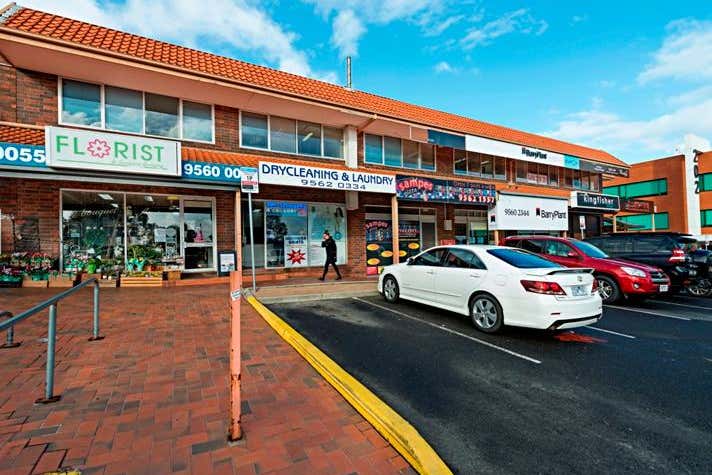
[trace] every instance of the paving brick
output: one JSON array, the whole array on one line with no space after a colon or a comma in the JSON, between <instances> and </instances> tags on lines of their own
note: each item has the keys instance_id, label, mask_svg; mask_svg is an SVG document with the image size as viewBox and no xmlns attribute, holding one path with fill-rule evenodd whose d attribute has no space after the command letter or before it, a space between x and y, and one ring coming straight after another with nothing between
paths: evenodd
<instances>
[{"instance_id":1,"label":"paving brick","mask_svg":"<svg viewBox=\"0 0 712 475\"><path fill-rule=\"evenodd\" d=\"M270 473L344 474L370 467L372 473L398 474L410 471L410 467L372 427L247 305L242 308L242 348L245 361L242 370L244 440L234 447L227 444L229 404L227 287L218 285L176 288L168 290L138 289L102 289L102 332L108 336L103 342L86 342L88 316L92 314L89 293L72 296L62 303L57 351L56 387L63 397L59 404L33 405L44 380L44 368L36 356L44 351L43 344L25 344L12 351L0 367L0 380L9 382L0 387L0 473L18 474L63 467L78 467L83 474L232 473L251 475ZM0 289L3 306L17 312L57 293L55 289ZM46 321L28 319L18 330L26 342L35 342L46 333Z\"/></svg>"}]
</instances>

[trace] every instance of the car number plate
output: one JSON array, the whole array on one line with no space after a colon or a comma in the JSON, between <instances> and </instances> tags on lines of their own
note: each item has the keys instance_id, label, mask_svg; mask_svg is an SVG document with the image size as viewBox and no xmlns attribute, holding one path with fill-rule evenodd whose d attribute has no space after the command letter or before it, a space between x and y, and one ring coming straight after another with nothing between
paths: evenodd
<instances>
[{"instance_id":1,"label":"car number plate","mask_svg":"<svg viewBox=\"0 0 712 475\"><path fill-rule=\"evenodd\" d=\"M583 285L579 285L577 286L573 286L571 287L573 296L583 296L588 295L587 288L587 286Z\"/></svg>"},{"instance_id":2,"label":"car number plate","mask_svg":"<svg viewBox=\"0 0 712 475\"><path fill-rule=\"evenodd\" d=\"M669 286L667 285L660 285L659 287L659 291L662 292L667 292L669 290Z\"/></svg>"}]
</instances>

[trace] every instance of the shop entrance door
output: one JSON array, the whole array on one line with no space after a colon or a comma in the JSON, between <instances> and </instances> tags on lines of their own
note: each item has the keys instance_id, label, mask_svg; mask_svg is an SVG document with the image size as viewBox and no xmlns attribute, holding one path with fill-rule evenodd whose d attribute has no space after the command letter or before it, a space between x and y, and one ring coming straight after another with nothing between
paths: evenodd
<instances>
[{"instance_id":1,"label":"shop entrance door","mask_svg":"<svg viewBox=\"0 0 712 475\"><path fill-rule=\"evenodd\" d=\"M456 210L454 227L456 244L488 244L487 214L485 210Z\"/></svg>"}]
</instances>

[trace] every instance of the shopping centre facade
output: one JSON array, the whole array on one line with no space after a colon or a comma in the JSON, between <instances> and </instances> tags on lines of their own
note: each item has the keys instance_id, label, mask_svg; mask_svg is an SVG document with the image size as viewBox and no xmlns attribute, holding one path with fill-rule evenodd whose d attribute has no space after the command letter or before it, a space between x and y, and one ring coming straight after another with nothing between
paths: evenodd
<instances>
[{"instance_id":1,"label":"shopping centre facade","mask_svg":"<svg viewBox=\"0 0 712 475\"><path fill-rule=\"evenodd\" d=\"M628 176L628 165L606 152L490 124L378 96L21 7L10 5L0 13L0 214L0 252L40 250L57 256L65 270L78 252L123 262L140 253L186 273L216 271L220 251L235 250L246 267L253 261L261 278L289 275L317 275L325 257L320 245L322 232L328 229L336 240L340 262L351 276L375 275L382 266L439 243L488 243L516 233L545 233L576 236L601 232L604 214L618 211L619 199L602 193L603 179ZM240 182L255 177L259 190L251 195L252 217Z\"/></svg>"}]
</instances>

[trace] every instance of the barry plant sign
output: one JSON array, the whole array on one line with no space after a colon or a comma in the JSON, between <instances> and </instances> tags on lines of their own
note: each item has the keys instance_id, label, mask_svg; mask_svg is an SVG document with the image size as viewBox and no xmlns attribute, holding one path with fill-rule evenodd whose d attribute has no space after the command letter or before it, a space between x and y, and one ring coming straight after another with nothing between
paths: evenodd
<instances>
[{"instance_id":1,"label":"barry plant sign","mask_svg":"<svg viewBox=\"0 0 712 475\"><path fill-rule=\"evenodd\" d=\"M68 168L94 171L173 176L181 176L181 157L180 142L160 139L61 127L45 127L47 165L53 168Z\"/></svg>"}]
</instances>

